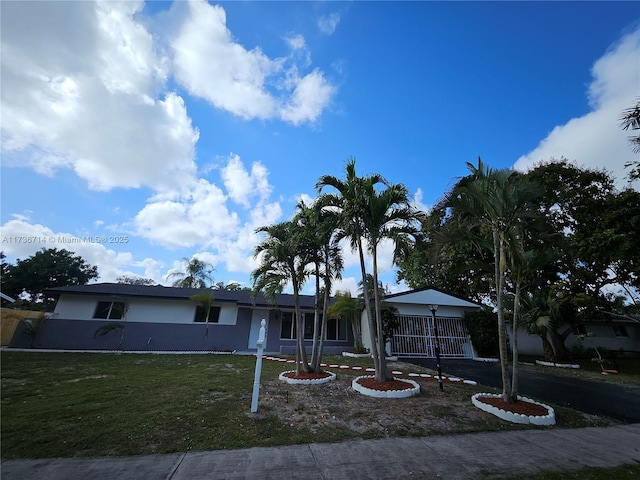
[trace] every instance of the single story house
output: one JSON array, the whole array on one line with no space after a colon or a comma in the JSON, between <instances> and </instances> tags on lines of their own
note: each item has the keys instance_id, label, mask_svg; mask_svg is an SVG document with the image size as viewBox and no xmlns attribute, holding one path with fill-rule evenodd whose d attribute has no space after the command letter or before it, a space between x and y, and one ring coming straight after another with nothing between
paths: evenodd
<instances>
[{"instance_id":1,"label":"single story house","mask_svg":"<svg viewBox=\"0 0 640 480\"><path fill-rule=\"evenodd\" d=\"M9 347L85 350L178 351L255 351L262 318L267 321L267 333L264 348L269 353L295 353L294 295L276 294L275 305L259 293L254 299L249 291L234 291L104 283L51 288L47 293L57 298L55 310L42 324L32 343L23 326L19 326ZM345 350L353 350L353 336L344 319L329 319L325 342L325 353L340 353ZM305 321L305 338L311 338L312 332L315 300L313 296L301 295L300 302ZM207 323L206 314L200 302L191 300L192 295L211 291L213 299Z\"/></svg>"},{"instance_id":2,"label":"single story house","mask_svg":"<svg viewBox=\"0 0 640 480\"><path fill-rule=\"evenodd\" d=\"M622 357L629 357L640 358L640 317L612 315L608 321L587 321L577 326L568 336L564 342L567 349L581 348L588 349L596 347L604 352L606 350L613 352ZM518 351L523 354L542 356L544 352L540 336L530 334L524 329L518 329Z\"/></svg>"},{"instance_id":3,"label":"single story house","mask_svg":"<svg viewBox=\"0 0 640 480\"><path fill-rule=\"evenodd\" d=\"M20 324L9 347L87 350L171 351L229 351L250 352L255 351L262 318L267 321L267 333L264 346L267 353L295 354L295 331L293 294L277 294L274 305L261 294L252 297L251 292L134 285L109 283L50 288L48 294L57 298L55 310L42 324L33 341ZM430 288L385 296L385 300L398 308L398 325L392 343L392 354L403 356L434 356L435 331L429 305L438 305L437 318L443 357L471 358L475 354L463 322L464 312L481 305ZM352 330L346 319L328 319L324 353L333 354L355 350ZM311 349L315 297L301 294L300 298L308 349ZM213 298L208 321L203 306L190 297L203 292L212 292ZM363 314L363 339L366 345L369 341L368 324Z\"/></svg>"}]
</instances>

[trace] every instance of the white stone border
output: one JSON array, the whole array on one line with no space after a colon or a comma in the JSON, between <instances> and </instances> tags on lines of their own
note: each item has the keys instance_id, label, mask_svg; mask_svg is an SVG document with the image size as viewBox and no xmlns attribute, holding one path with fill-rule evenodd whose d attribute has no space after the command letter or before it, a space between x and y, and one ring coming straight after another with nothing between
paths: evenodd
<instances>
[{"instance_id":1,"label":"white stone border","mask_svg":"<svg viewBox=\"0 0 640 480\"><path fill-rule=\"evenodd\" d=\"M350 352L342 352L342 356L354 358L366 358L371 357L371 354L367 353L359 353L361 354Z\"/></svg>"},{"instance_id":2,"label":"white stone border","mask_svg":"<svg viewBox=\"0 0 640 480\"><path fill-rule=\"evenodd\" d=\"M492 414L504 420L514 423L522 424L545 425L555 425L555 413L553 408L549 406L525 397L519 396L517 401L523 401L541 406L547 410L548 414L543 416L525 415L510 412L496 407L480 401L477 397L485 397L502 398L501 394L477 393L471 397L473 405L484 411Z\"/></svg>"},{"instance_id":3,"label":"white stone border","mask_svg":"<svg viewBox=\"0 0 640 480\"><path fill-rule=\"evenodd\" d=\"M554 367L564 368L581 369L580 365L576 364L569 364L550 362L538 360L534 362L538 365Z\"/></svg>"},{"instance_id":4,"label":"white stone border","mask_svg":"<svg viewBox=\"0 0 640 480\"><path fill-rule=\"evenodd\" d=\"M404 398L416 395L420 393L420 387L418 383L412 380L407 379L393 378L395 380L411 384L413 387L409 389L399 390L393 390L381 391L367 388L358 383L358 379L371 378L375 378L375 376L359 376L352 380L352 388L362 394L373 397L380 398Z\"/></svg>"},{"instance_id":5,"label":"white stone border","mask_svg":"<svg viewBox=\"0 0 640 480\"><path fill-rule=\"evenodd\" d=\"M290 378L285 376L286 373L295 373L295 370L291 370L280 373L279 379L289 384L300 384L309 385L326 383L332 381L336 379L336 374L331 372L322 372L328 374L328 376L323 378L315 379L300 379Z\"/></svg>"}]
</instances>

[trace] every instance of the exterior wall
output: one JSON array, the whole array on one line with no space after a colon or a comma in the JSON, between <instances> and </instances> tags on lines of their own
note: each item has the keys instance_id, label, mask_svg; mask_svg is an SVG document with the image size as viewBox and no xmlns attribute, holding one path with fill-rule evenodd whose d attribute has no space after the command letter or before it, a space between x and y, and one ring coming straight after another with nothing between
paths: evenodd
<instances>
[{"instance_id":1,"label":"exterior wall","mask_svg":"<svg viewBox=\"0 0 640 480\"><path fill-rule=\"evenodd\" d=\"M581 340L573 334L569 335L564 343L569 350L581 342L584 348L604 348L612 351L635 352L640 352L640 325L625 323L624 326L629 336L627 337L619 337L615 335L612 325L606 324L596 324L586 325L586 330L594 334ZM542 342L539 336L531 335L524 330L518 330L518 351L523 354L542 356L543 354Z\"/></svg>"},{"instance_id":2,"label":"exterior wall","mask_svg":"<svg viewBox=\"0 0 640 480\"><path fill-rule=\"evenodd\" d=\"M190 324L194 322L197 303L187 300L156 299L148 298L126 298L129 306L126 317L126 322L143 322L181 324ZM73 320L80 320L103 321L93 318L97 303L101 301L123 301L122 298L94 296L61 295L55 309L56 317ZM214 305L221 307L218 325L235 325L238 314L238 309L236 305L224 304L218 304L214 301Z\"/></svg>"},{"instance_id":3,"label":"exterior wall","mask_svg":"<svg viewBox=\"0 0 640 480\"><path fill-rule=\"evenodd\" d=\"M269 321L267 335L268 351L287 355L291 355L295 354L296 346L296 339L281 339L280 337L282 316L280 311L272 311ZM354 342L352 329L347 324L346 340L325 340L323 343L323 354L334 355L338 355L345 351L354 351ZM305 340L305 351L310 354L312 350L312 340ZM302 313L313 313L306 311Z\"/></svg>"},{"instance_id":4,"label":"exterior wall","mask_svg":"<svg viewBox=\"0 0 640 480\"><path fill-rule=\"evenodd\" d=\"M206 323L177 324L146 322L118 322L125 328L114 330L103 336L96 336L96 332L100 327L115 322L102 320L93 321L62 319L55 317L44 322L33 343L32 348L84 350L114 350L119 349L137 351L189 351L212 350L228 351L232 350L245 351L250 327L250 312L243 312L239 317L236 325L209 324L206 345L205 340ZM24 328L19 326L9 346L16 348L29 348L30 337L24 333Z\"/></svg>"}]
</instances>

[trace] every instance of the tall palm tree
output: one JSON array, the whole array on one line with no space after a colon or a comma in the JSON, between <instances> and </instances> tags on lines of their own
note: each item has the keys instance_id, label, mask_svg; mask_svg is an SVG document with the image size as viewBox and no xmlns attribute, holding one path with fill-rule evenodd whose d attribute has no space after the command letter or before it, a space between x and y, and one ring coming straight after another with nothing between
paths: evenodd
<instances>
[{"instance_id":1,"label":"tall palm tree","mask_svg":"<svg viewBox=\"0 0 640 480\"><path fill-rule=\"evenodd\" d=\"M490 248L493 254L493 264L498 325L499 351L504 401L511 403L516 400L508 373L507 343L505 327L505 297L508 267L515 264L513 259L522 252L521 244L523 233L523 226L528 218L537 215L532 206L532 201L539 193L532 185L516 180L516 172L508 169L493 170L478 159L478 166L467 163L471 174L459 181L449 193L445 194L439 206L452 209L459 217L468 239L472 240L479 248ZM448 236L439 238L439 242L455 240L449 231ZM487 235L490 239L487 243Z\"/></svg>"},{"instance_id":2,"label":"tall palm tree","mask_svg":"<svg viewBox=\"0 0 640 480\"><path fill-rule=\"evenodd\" d=\"M418 219L418 213L410 206L408 192L405 186L398 184L388 184L384 178L377 174L364 177L357 177L355 169L355 159L350 159L345 167L346 181L330 176L322 176L315 186L319 192L326 186L333 186L339 193L330 204L340 210L341 216L342 236L348 238L353 248L357 249L360 259L362 279L365 283L367 276L364 258L363 238L367 241L367 251L372 256L374 285L374 309L372 313L368 288L363 290L366 310L369 323L374 363L377 381L386 381L388 377L386 362L380 294L378 286L378 249L380 242L386 239L393 241L396 248L396 257L410 242L410 235L416 231L412 223ZM384 188L377 190L381 183Z\"/></svg>"},{"instance_id":3,"label":"tall palm tree","mask_svg":"<svg viewBox=\"0 0 640 480\"><path fill-rule=\"evenodd\" d=\"M261 227L256 230L257 233L265 233L267 237L254 248L254 257L260 257L260 265L251 273L254 294L261 291L274 302L276 293L282 292L283 288L290 282L292 286L294 301L296 332L296 375L301 373L301 364L305 371L310 371L304 344L304 329L300 306L300 290L311 273L306 266L310 263L310 256L297 224L293 221L287 221L272 225Z\"/></svg>"},{"instance_id":4,"label":"tall palm tree","mask_svg":"<svg viewBox=\"0 0 640 480\"><path fill-rule=\"evenodd\" d=\"M312 350L311 371L319 372L321 360L327 321L327 310L333 279L340 278L343 267L343 261L338 242L337 230L339 223L339 218L335 211L326 205L322 196L309 207L301 200L297 206L297 212L294 218L294 223L299 227L299 234L304 245L304 249L308 252L315 280L315 304Z\"/></svg>"},{"instance_id":5,"label":"tall palm tree","mask_svg":"<svg viewBox=\"0 0 640 480\"><path fill-rule=\"evenodd\" d=\"M326 187L333 187L339 194L325 194L324 202L340 214L341 220L341 228L340 237L348 240L352 249L358 253L362 279L366 279L366 266L365 262L363 240L365 232L364 218L368 210L366 203L365 190L385 181L381 175L377 174L360 177L356 175L355 159L350 157L345 167L345 181L341 180L334 176L326 175L320 177L316 184L316 190L320 193ZM371 350L376 372L380 372L379 356L377 351L375 319L372 315L371 304L369 292L365 288L364 295L365 310L369 326Z\"/></svg>"},{"instance_id":6,"label":"tall palm tree","mask_svg":"<svg viewBox=\"0 0 640 480\"><path fill-rule=\"evenodd\" d=\"M184 271L171 273L166 277L169 279L174 279L172 286L183 288L209 288L213 282L212 274L214 270L211 264L208 263L195 257L189 259L185 258L186 265Z\"/></svg>"}]
</instances>

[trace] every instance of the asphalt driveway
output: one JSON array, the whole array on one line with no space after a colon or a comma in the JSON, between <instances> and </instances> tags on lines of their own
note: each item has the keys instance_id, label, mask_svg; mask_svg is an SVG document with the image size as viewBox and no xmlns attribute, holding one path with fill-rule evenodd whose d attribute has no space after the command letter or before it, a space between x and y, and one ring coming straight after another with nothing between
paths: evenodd
<instances>
[{"instance_id":1,"label":"asphalt driveway","mask_svg":"<svg viewBox=\"0 0 640 480\"><path fill-rule=\"evenodd\" d=\"M549 402L591 414L605 416L629 423L640 423L640 388L585 380L546 373L520 368L519 373L519 394L544 402ZM471 360L441 359L442 373L469 379L491 387L501 388L500 365L494 362L482 362ZM405 361L429 368L435 369L435 359L401 358Z\"/></svg>"}]
</instances>

